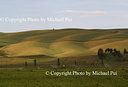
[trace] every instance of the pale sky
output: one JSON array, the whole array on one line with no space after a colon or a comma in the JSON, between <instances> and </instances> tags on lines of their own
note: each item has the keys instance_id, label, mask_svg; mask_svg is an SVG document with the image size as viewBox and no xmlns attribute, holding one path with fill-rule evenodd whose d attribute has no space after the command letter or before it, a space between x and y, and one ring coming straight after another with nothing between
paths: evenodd
<instances>
[{"instance_id":1,"label":"pale sky","mask_svg":"<svg viewBox=\"0 0 128 87\"><path fill-rule=\"evenodd\" d=\"M17 32L31 30L51 29L53 28L57 29L66 28L77 28L94 29L121 28L128 28L128 0L0 0L0 32ZM72 19L72 21L68 22L67 21L59 22L48 22L50 21L44 22L21 22L23 23L17 22L19 21L13 23L9 22L7 22L8 21L7 19L11 19L12 18L16 19L27 18L34 18L38 19L43 18L51 18L49 17L54 18L64 18L64 17ZM5 23L5 18L6 20L7 21Z\"/></svg>"}]
</instances>

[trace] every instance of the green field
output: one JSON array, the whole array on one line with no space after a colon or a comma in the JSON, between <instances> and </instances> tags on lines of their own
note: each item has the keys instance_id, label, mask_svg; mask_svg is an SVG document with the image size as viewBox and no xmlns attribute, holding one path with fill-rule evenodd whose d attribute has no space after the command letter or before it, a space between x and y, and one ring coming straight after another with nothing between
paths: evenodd
<instances>
[{"instance_id":1,"label":"green field","mask_svg":"<svg viewBox=\"0 0 128 87\"><path fill-rule=\"evenodd\" d=\"M82 68L80 69L56 69L58 70L52 69L43 69L41 70L31 69L15 70L17 69L11 70L0 70L0 87L127 87L128 85L128 69L124 68L114 68L116 69L110 68L111 69L105 68L86 68L82 69ZM114 76L115 75L111 76L82 76L76 75L72 76L48 76L44 73L47 71L54 71L58 72L67 71L96 71L94 70L101 71L106 71L110 70L117 71L118 73L118 75Z\"/></svg>"}]
</instances>

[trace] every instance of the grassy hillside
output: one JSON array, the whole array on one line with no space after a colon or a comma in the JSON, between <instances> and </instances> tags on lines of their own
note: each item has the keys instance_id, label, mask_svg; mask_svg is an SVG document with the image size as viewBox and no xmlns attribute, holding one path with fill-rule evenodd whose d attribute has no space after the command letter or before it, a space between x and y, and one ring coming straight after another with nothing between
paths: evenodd
<instances>
[{"instance_id":1,"label":"grassy hillside","mask_svg":"<svg viewBox=\"0 0 128 87\"><path fill-rule=\"evenodd\" d=\"M96 54L97 50L100 48L116 48L119 50L123 50L124 48L128 48L128 30L121 29L109 30L95 30L77 29L62 29L58 30L40 30L23 32L13 33L0 33L0 46L4 46L0 48L0 50L4 50L10 57L16 56L20 56L39 55L45 55L53 57L62 57L79 56L92 54Z\"/></svg>"}]
</instances>

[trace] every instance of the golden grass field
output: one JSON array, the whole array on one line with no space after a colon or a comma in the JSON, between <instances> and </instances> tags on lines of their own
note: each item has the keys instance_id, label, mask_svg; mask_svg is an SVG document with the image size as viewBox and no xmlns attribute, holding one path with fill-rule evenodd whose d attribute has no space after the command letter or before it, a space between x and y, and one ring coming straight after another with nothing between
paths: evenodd
<instances>
[{"instance_id":1,"label":"golden grass field","mask_svg":"<svg viewBox=\"0 0 128 87\"><path fill-rule=\"evenodd\" d=\"M58 58L66 58L75 57L75 59L73 60L80 59L81 59L80 56L86 56L93 55L97 55L97 50L100 48L104 48L102 49L109 48L115 48L121 51L122 53L124 48L128 48L128 30L126 29L100 30L96 30L78 29L59 29L57 30L36 30L23 32L11 33L0 33L0 46L4 46L0 48L0 50L1 50L5 51L8 55L9 58L6 58L6 59L11 62L8 63L13 64L12 62L17 62L20 60L21 60L19 63L22 61L30 61L30 62L34 60L32 59L20 58L18 57L25 56L40 55L44 55L48 57L43 58L42 62L51 61ZM1 56L1 64L6 62L2 62L4 59L4 61L6 60L2 57ZM88 61L87 58L86 61ZM14 60L13 58L14 56Z\"/></svg>"}]
</instances>

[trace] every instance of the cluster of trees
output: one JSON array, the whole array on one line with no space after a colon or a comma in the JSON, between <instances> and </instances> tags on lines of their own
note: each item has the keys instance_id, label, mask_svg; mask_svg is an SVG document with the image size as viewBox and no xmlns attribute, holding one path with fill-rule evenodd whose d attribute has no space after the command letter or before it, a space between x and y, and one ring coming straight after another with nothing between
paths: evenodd
<instances>
[{"instance_id":1,"label":"cluster of trees","mask_svg":"<svg viewBox=\"0 0 128 87\"><path fill-rule=\"evenodd\" d=\"M120 51L118 51L115 47L114 49L110 48L105 49L105 53L101 47L98 51L98 56L100 57L104 57L106 53L107 54L110 54L114 56L122 57L122 55ZM124 54L128 53L126 49L124 49Z\"/></svg>"},{"instance_id":2,"label":"cluster of trees","mask_svg":"<svg viewBox=\"0 0 128 87\"><path fill-rule=\"evenodd\" d=\"M111 56L115 56L119 58L119 57L123 57L123 56L120 51L118 51L115 47L114 49L110 48L105 49L105 51L101 48L99 49L98 50L98 55L100 59L102 64L104 64L103 60L104 60L106 56L110 55ZM127 52L126 48L124 48L124 54L128 54L128 50Z\"/></svg>"},{"instance_id":3,"label":"cluster of trees","mask_svg":"<svg viewBox=\"0 0 128 87\"><path fill-rule=\"evenodd\" d=\"M105 54L112 54L114 56L122 57L122 56L121 52L116 49L117 48L111 49L113 48L109 48L105 49Z\"/></svg>"}]
</instances>

